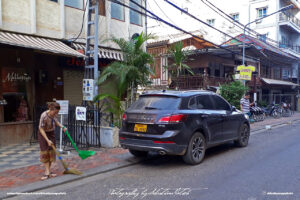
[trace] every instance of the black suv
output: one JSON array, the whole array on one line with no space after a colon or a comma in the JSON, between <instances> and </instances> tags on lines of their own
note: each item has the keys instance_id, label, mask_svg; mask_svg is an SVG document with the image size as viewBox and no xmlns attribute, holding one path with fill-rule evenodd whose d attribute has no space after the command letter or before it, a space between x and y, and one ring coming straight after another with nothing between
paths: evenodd
<instances>
[{"instance_id":1,"label":"black suv","mask_svg":"<svg viewBox=\"0 0 300 200\"><path fill-rule=\"evenodd\" d=\"M236 109L220 96L212 92L200 90L201 91L163 91L149 92L142 95L140 97L123 115L123 120L122 127L119 133L121 147L128 149L134 156L147 156L149 151L155 151L162 155L168 154L173 155L182 155L185 162L189 164L199 164L203 159L207 148L230 141L234 141L238 146L243 147L247 146L250 134L250 127L248 117L244 114Z\"/></svg>"}]
</instances>

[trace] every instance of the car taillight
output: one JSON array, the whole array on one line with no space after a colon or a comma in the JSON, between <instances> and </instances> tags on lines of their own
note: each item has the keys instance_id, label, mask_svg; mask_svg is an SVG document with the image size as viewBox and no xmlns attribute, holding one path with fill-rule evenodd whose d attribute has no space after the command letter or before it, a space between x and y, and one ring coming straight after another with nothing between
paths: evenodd
<instances>
[{"instance_id":1,"label":"car taillight","mask_svg":"<svg viewBox=\"0 0 300 200\"><path fill-rule=\"evenodd\" d=\"M177 123L182 122L186 120L188 115L180 114L176 114L178 115L172 115L163 117L159 119L159 122L166 123Z\"/></svg>"},{"instance_id":2,"label":"car taillight","mask_svg":"<svg viewBox=\"0 0 300 200\"><path fill-rule=\"evenodd\" d=\"M125 121L127 119L127 115L124 113L122 117L123 120Z\"/></svg>"}]
</instances>

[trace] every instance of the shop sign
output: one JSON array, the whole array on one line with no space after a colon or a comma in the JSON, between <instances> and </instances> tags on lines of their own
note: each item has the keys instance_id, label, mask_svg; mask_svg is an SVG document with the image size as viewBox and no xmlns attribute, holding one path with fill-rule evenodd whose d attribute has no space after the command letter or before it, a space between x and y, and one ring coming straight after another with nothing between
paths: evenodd
<instances>
[{"instance_id":1,"label":"shop sign","mask_svg":"<svg viewBox=\"0 0 300 200\"><path fill-rule=\"evenodd\" d=\"M58 100L56 101L60 106L60 110L58 114L63 115L65 114L66 115L68 114L69 106L69 101L67 100Z\"/></svg>"},{"instance_id":2,"label":"shop sign","mask_svg":"<svg viewBox=\"0 0 300 200\"><path fill-rule=\"evenodd\" d=\"M255 67L253 66L247 66L241 65L237 67L237 71L240 71L240 75L239 79L242 80L251 80L252 76L252 72L256 71L255 70Z\"/></svg>"},{"instance_id":3,"label":"shop sign","mask_svg":"<svg viewBox=\"0 0 300 200\"><path fill-rule=\"evenodd\" d=\"M83 79L83 100L86 101L93 101L94 95L94 80L92 79Z\"/></svg>"},{"instance_id":4,"label":"shop sign","mask_svg":"<svg viewBox=\"0 0 300 200\"><path fill-rule=\"evenodd\" d=\"M33 78L26 73L25 74L25 69L11 68L2 68L2 86L3 92L20 92L20 88L24 88L26 83L30 82L32 79Z\"/></svg>"},{"instance_id":5,"label":"shop sign","mask_svg":"<svg viewBox=\"0 0 300 200\"><path fill-rule=\"evenodd\" d=\"M76 107L76 120L86 121L86 108L84 107Z\"/></svg>"}]
</instances>

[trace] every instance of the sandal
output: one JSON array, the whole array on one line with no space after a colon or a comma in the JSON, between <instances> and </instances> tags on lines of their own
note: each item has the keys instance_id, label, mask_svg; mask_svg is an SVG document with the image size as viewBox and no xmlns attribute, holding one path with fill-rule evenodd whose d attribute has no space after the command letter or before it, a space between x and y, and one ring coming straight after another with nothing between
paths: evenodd
<instances>
[{"instance_id":1,"label":"sandal","mask_svg":"<svg viewBox=\"0 0 300 200\"><path fill-rule=\"evenodd\" d=\"M46 180L50 178L50 175L46 175L46 174L42 176L41 179L42 180Z\"/></svg>"},{"instance_id":2,"label":"sandal","mask_svg":"<svg viewBox=\"0 0 300 200\"><path fill-rule=\"evenodd\" d=\"M56 177L58 175L56 174L51 172L49 175L51 177Z\"/></svg>"}]
</instances>

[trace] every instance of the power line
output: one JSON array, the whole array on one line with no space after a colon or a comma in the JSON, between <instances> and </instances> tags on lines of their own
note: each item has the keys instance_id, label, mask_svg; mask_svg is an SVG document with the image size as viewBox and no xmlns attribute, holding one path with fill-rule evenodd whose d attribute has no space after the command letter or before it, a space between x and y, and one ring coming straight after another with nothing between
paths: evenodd
<instances>
[{"instance_id":1,"label":"power line","mask_svg":"<svg viewBox=\"0 0 300 200\"><path fill-rule=\"evenodd\" d=\"M233 37L230 35L224 32L209 24L203 21L191 14L185 10L172 3L168 0L165 0L167 3L179 10L187 15L200 22L213 29L231 38L231 39L235 39L240 41L242 41L237 38Z\"/></svg>"},{"instance_id":2,"label":"power line","mask_svg":"<svg viewBox=\"0 0 300 200\"><path fill-rule=\"evenodd\" d=\"M71 41L74 42L78 39L82 32L84 24L85 14L86 10L89 0L86 0L86 3L84 11L82 20L82 24L81 29L78 35L75 39L76 40ZM71 39L73 39L72 37Z\"/></svg>"},{"instance_id":3,"label":"power line","mask_svg":"<svg viewBox=\"0 0 300 200\"><path fill-rule=\"evenodd\" d=\"M216 44L212 42L200 37L189 32L166 21L160 18L156 15L142 6L132 0L130 0L130 1L147 12L153 16L149 16L149 17L154 18L168 25L169 26L174 28L187 34L204 41L209 43L216 47L220 47L218 48L223 49L232 53L233 54L242 55L241 53L237 53L229 49L222 46ZM119 3L121 5L123 4L121 3L116 0L111 0L109 1L114 1ZM184 12L186 12L185 10ZM246 57L248 57L247 55Z\"/></svg>"},{"instance_id":4,"label":"power line","mask_svg":"<svg viewBox=\"0 0 300 200\"><path fill-rule=\"evenodd\" d=\"M224 13L222 14L226 15L229 18L236 24L236 23L240 25L238 27L242 29L243 31L244 25L245 24L243 24L238 21L232 19L232 17L219 8L208 0L206 0L209 4L215 8L215 9L214 9L209 6L202 0L201 1L213 10L218 14L224 18L226 19L228 18L226 18L218 12ZM252 31L255 36L256 37L261 34L259 34L259 33L249 27L247 27L245 28L249 31L249 35ZM266 38L266 39L274 43L279 44L279 42L267 37ZM217 9L219 11L214 10ZM243 27L240 27L241 26Z\"/></svg>"},{"instance_id":5,"label":"power line","mask_svg":"<svg viewBox=\"0 0 300 200\"><path fill-rule=\"evenodd\" d=\"M162 24L163 23L157 20L154 20L157 22L158 26L162 28L162 29L166 29L165 28ZM168 19L170 20L171 19L167 16L159 6L157 3L156 0L154 1L157 6L158 7L159 7L159 8ZM170 39L174 38L175 37L169 34L168 32L167 35ZM150 5L148 0L147 4L148 2L148 7L151 8L149 9L153 11L152 7Z\"/></svg>"}]
</instances>

